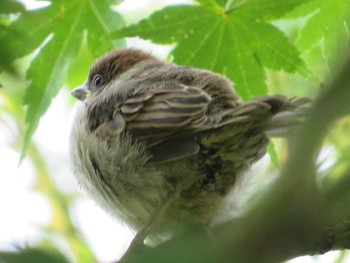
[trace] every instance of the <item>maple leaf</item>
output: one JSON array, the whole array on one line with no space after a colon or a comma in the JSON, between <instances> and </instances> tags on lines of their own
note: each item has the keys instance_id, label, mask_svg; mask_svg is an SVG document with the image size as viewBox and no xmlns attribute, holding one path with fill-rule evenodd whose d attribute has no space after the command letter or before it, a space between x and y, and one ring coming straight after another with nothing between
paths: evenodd
<instances>
[{"instance_id":1,"label":"maple leaf","mask_svg":"<svg viewBox=\"0 0 350 263\"><path fill-rule=\"evenodd\" d=\"M16 34L0 34L0 43L7 47L9 55L7 58L10 61L36 51L36 53L27 72L26 78L32 82L25 92L24 103L27 107L26 123L27 125L22 152L22 159L26 151L32 136L39 122L41 117L47 110L52 100L57 94L63 84L70 67L81 47L84 39L85 32L87 32L86 37L87 45L93 57L97 57L116 46L123 46L124 42L101 41L102 36L122 26L124 23L120 15L114 12L110 9L110 5L114 1L106 0L97 2L93 1L66 0L60 1L53 0L49 6L31 11L25 12L9 26L9 32L16 32Z\"/></svg>"},{"instance_id":2,"label":"maple leaf","mask_svg":"<svg viewBox=\"0 0 350 263\"><path fill-rule=\"evenodd\" d=\"M309 51L321 42L323 55L327 62L329 71L331 69L337 68L336 66L340 64L340 59L347 57L343 55L349 54L350 42L350 36L349 32L350 24L350 0L314 0L298 8L289 15L294 16L305 16L311 14L311 15L306 24L302 29L297 40L296 45L303 52Z\"/></svg>"},{"instance_id":3,"label":"maple leaf","mask_svg":"<svg viewBox=\"0 0 350 263\"><path fill-rule=\"evenodd\" d=\"M264 67L276 70L284 70L288 72L296 72L309 78L314 78L313 74L308 70L306 65L300 57L297 49L288 40L284 33L270 23L273 19L278 19L300 5L309 2L304 0L255 0L245 1L197 0L201 5L194 5L170 6L152 14L149 18L142 20L138 23L116 31L111 34L112 38L132 37L136 36L162 44L177 43L172 53L177 64L194 66L212 70L227 76L235 82L238 93L246 100L267 93L267 88L265 83L266 77Z\"/></svg>"}]
</instances>

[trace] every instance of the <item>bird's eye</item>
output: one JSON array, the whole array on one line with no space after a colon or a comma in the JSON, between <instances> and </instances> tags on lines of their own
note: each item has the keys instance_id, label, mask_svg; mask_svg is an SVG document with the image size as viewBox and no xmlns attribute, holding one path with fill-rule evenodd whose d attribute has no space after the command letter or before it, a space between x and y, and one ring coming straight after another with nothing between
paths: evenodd
<instances>
[{"instance_id":1,"label":"bird's eye","mask_svg":"<svg viewBox=\"0 0 350 263\"><path fill-rule=\"evenodd\" d=\"M103 79L101 75L98 74L94 76L93 81L94 86L97 87L102 84L102 81Z\"/></svg>"}]
</instances>

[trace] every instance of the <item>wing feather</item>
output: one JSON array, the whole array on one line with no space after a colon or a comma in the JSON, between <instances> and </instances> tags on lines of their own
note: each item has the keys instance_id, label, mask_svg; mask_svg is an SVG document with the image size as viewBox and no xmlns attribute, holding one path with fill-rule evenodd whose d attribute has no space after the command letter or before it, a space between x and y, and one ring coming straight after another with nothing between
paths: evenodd
<instances>
[{"instance_id":1,"label":"wing feather","mask_svg":"<svg viewBox=\"0 0 350 263\"><path fill-rule=\"evenodd\" d=\"M191 130L192 125L205 116L210 102L211 98L207 93L195 87L185 85L174 82L170 84L166 85L162 88L152 90L141 96L144 99L140 99L140 95L138 94L126 100L121 107L121 114L125 116L126 123L125 130L133 134L138 139L143 141L147 144L153 144L157 141L160 141L171 134L178 134Z\"/></svg>"}]
</instances>

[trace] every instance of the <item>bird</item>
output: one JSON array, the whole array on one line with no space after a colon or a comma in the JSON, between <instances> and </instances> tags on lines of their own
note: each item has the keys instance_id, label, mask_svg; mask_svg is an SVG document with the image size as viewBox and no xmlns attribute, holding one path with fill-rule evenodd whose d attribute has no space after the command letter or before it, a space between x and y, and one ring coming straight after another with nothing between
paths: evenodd
<instances>
[{"instance_id":1,"label":"bird","mask_svg":"<svg viewBox=\"0 0 350 263\"><path fill-rule=\"evenodd\" d=\"M282 95L263 96L244 102L236 92L232 81L222 75L203 69L178 65L161 60L147 52L131 48L112 50L98 59L90 69L86 82L72 91L71 95L82 101L76 111L71 130L70 145L70 157L73 171L82 190L111 215L124 223L137 233L134 239L140 242L147 238L157 243L190 230L205 228L210 225L220 206L234 188L238 179L246 174L253 164L265 155L270 138L276 136L284 136L299 126L308 100L304 98L288 98Z\"/></svg>"}]
</instances>

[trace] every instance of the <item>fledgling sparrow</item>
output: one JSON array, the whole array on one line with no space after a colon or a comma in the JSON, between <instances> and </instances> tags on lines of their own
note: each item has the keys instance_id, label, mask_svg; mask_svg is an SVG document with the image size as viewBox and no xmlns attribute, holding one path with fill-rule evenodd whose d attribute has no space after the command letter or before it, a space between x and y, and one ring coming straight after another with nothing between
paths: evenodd
<instances>
[{"instance_id":1,"label":"fledgling sparrow","mask_svg":"<svg viewBox=\"0 0 350 263\"><path fill-rule=\"evenodd\" d=\"M289 99L279 95L262 97L243 103L233 89L233 85L227 78L209 71L167 63L139 50L131 49L120 49L104 55L92 66L86 83L72 91L72 95L85 102L79 107L72 127L70 153L74 172L82 188L103 208L138 232L137 238L142 240L147 236L155 241L192 228L198 228L209 225L222 202L235 185L235 180L265 154L270 135L284 135L288 129L300 121L300 113L305 103L305 99Z\"/></svg>"}]
</instances>

